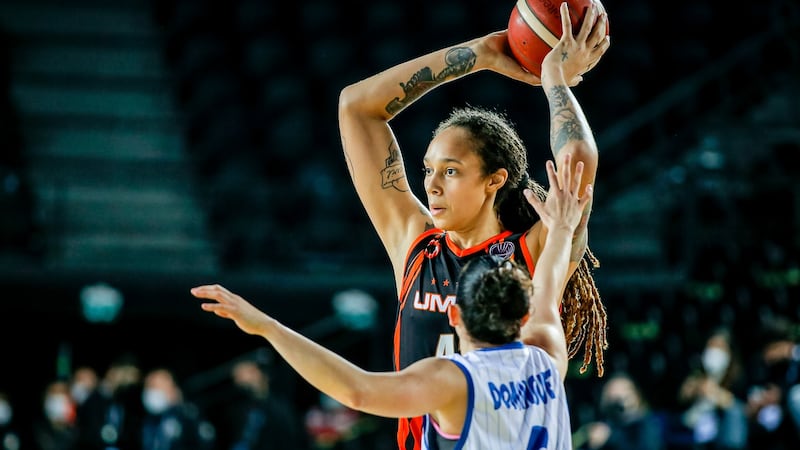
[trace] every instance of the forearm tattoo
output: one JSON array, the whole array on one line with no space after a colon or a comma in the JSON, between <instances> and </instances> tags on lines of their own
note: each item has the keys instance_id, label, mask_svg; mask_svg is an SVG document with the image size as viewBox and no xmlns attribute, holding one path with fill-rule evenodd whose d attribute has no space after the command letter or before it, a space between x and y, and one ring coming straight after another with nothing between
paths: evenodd
<instances>
[{"instance_id":1,"label":"forearm tattoo","mask_svg":"<svg viewBox=\"0 0 800 450\"><path fill-rule=\"evenodd\" d=\"M437 86L448 78L462 75L467 73L474 67L477 57L473 50L467 47L456 47L447 51L445 58L445 68L435 75L430 67L424 67L417 72L405 83L400 83L401 88L403 89L404 95L403 99L397 97L388 103L386 107L386 111L393 115L397 113L409 104L420 97L433 88Z\"/></svg>"},{"instance_id":2,"label":"forearm tattoo","mask_svg":"<svg viewBox=\"0 0 800 450\"><path fill-rule=\"evenodd\" d=\"M404 192L409 190L408 185L403 167L402 158L399 150L394 142L389 147L389 155L385 160L385 167L381 171L381 187L384 189L388 189L393 188L399 191Z\"/></svg>"},{"instance_id":3,"label":"forearm tattoo","mask_svg":"<svg viewBox=\"0 0 800 450\"><path fill-rule=\"evenodd\" d=\"M547 92L550 108L551 121L550 138L550 142L553 154L557 156L560 151L566 144L570 140L581 140L585 138L584 131L568 93L566 86L555 86Z\"/></svg>"}]
</instances>

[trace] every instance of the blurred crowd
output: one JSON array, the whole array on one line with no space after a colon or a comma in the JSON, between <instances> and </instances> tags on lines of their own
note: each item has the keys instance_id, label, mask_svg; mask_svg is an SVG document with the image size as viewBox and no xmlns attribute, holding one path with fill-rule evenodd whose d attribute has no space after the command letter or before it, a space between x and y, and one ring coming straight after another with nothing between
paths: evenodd
<instances>
[{"instance_id":1,"label":"blurred crowd","mask_svg":"<svg viewBox=\"0 0 800 450\"><path fill-rule=\"evenodd\" d=\"M357 450L394 448L394 421L382 421L350 409L322 394L313 406L301 409L297 401L271 385L274 369L260 357L240 357L223 366L224 388L192 397L186 394L187 377L180 378L167 366L143 368L135 356L125 354L111 362L102 373L89 366L73 367L67 377L57 377L42 387L36 415L32 421L15 416L17 402L30 401L17 396L13 386L0 386L0 450L38 449L43 450L243 450L272 449L299 450ZM713 329L689 357L688 371L676 368L673 375L681 380L672 405L653 404L650 400L657 393L643 388L646 384L631 373L614 369L597 381L592 410L573 412L574 450L792 450L800 448L800 345L791 333L778 330L765 338L757 355L744 355L737 338L727 327Z\"/></svg>"},{"instance_id":2,"label":"blurred crowd","mask_svg":"<svg viewBox=\"0 0 800 450\"><path fill-rule=\"evenodd\" d=\"M37 411L32 421L15 416L16 402L30 401L14 396L13 386L0 387L0 450L216 450L290 449L295 450L356 450L382 448L380 444L368 439L369 419L328 397L320 397L318 404L303 412L298 411L291 400L272 390L269 366L257 358L242 358L227 365L226 388L199 401L186 396L182 381L170 367L143 368L135 356L126 354L115 360L102 372L88 366L74 367L68 377L57 377L42 388ZM391 436L387 435L386 448L392 443Z\"/></svg>"},{"instance_id":3,"label":"blurred crowd","mask_svg":"<svg viewBox=\"0 0 800 450\"><path fill-rule=\"evenodd\" d=\"M724 327L713 330L699 349L691 357L694 365L684 376L671 406L654 408L649 401L654 393L641 390L642 381L625 372L608 373L600 385L592 420L579 424L574 433L576 449L583 450L727 450L740 449L763 450L787 450L800 448L800 378L797 371L800 366L800 345L785 333L775 333L766 339L759 353L750 358L740 352L740 346L731 331Z\"/></svg>"}]
</instances>

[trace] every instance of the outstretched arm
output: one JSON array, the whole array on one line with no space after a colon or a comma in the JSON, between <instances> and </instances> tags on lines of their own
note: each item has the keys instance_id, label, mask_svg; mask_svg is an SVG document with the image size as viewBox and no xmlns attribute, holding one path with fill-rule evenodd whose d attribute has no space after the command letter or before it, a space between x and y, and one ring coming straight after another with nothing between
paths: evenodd
<instances>
[{"instance_id":1,"label":"outstretched arm","mask_svg":"<svg viewBox=\"0 0 800 450\"><path fill-rule=\"evenodd\" d=\"M539 78L527 72L506 52L507 44L506 31L500 31L450 47L437 50L398 65L344 88L340 93L338 114L340 132L344 153L353 183L364 207L390 257L397 280L401 278L404 259L409 246L419 233L432 226L432 220L426 206L414 196L407 182L406 171L399 145L389 125L390 119L432 90L444 84L480 70L491 70L520 81L535 85L541 84Z\"/></svg>"},{"instance_id":2,"label":"outstretched arm","mask_svg":"<svg viewBox=\"0 0 800 450\"><path fill-rule=\"evenodd\" d=\"M241 297L218 285L206 285L193 288L190 292L197 298L213 300L201 304L202 309L233 321L245 333L261 336L305 379L313 386L350 408L385 417L415 417L431 412L446 411L464 402L466 397L466 379L456 364L440 358L429 358L418 361L400 372L371 372L363 370L338 355L283 325L257 308Z\"/></svg>"},{"instance_id":3,"label":"outstretched arm","mask_svg":"<svg viewBox=\"0 0 800 450\"><path fill-rule=\"evenodd\" d=\"M527 344L540 346L555 360L563 381L567 373L568 355L565 335L560 316L559 308L562 292L562 285L569 268L569 257L573 234L581 221L582 212L592 197L592 186L588 184L583 191L579 191L584 168L582 161L576 164L574 174L571 165L571 154L564 156L564 168L557 172L553 161L547 161L546 167L550 186L546 201L542 201L528 189L525 193L527 198L539 215L543 223L549 230L533 276L533 293L530 303L531 318L521 330L521 339Z\"/></svg>"}]
</instances>

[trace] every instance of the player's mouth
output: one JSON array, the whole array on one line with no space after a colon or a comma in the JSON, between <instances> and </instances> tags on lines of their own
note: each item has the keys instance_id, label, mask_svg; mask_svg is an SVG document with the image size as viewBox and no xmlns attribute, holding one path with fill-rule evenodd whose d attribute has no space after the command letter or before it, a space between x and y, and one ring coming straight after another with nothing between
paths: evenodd
<instances>
[{"instance_id":1,"label":"player's mouth","mask_svg":"<svg viewBox=\"0 0 800 450\"><path fill-rule=\"evenodd\" d=\"M439 206L433 205L429 207L429 209L432 216L437 216L443 214L446 210L447 209Z\"/></svg>"}]
</instances>

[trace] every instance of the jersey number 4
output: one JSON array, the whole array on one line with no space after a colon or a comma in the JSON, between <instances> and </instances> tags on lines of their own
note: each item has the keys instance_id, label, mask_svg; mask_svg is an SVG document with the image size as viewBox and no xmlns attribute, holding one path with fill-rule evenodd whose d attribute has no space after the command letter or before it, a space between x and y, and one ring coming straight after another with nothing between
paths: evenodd
<instances>
[{"instance_id":1,"label":"jersey number 4","mask_svg":"<svg viewBox=\"0 0 800 450\"><path fill-rule=\"evenodd\" d=\"M531 430L528 443L526 450L537 450L546 449L548 444L548 432L547 428L539 426L534 426Z\"/></svg>"},{"instance_id":2,"label":"jersey number 4","mask_svg":"<svg viewBox=\"0 0 800 450\"><path fill-rule=\"evenodd\" d=\"M455 345L454 334L441 334L438 341L435 356L444 356L456 353L455 352Z\"/></svg>"}]
</instances>

